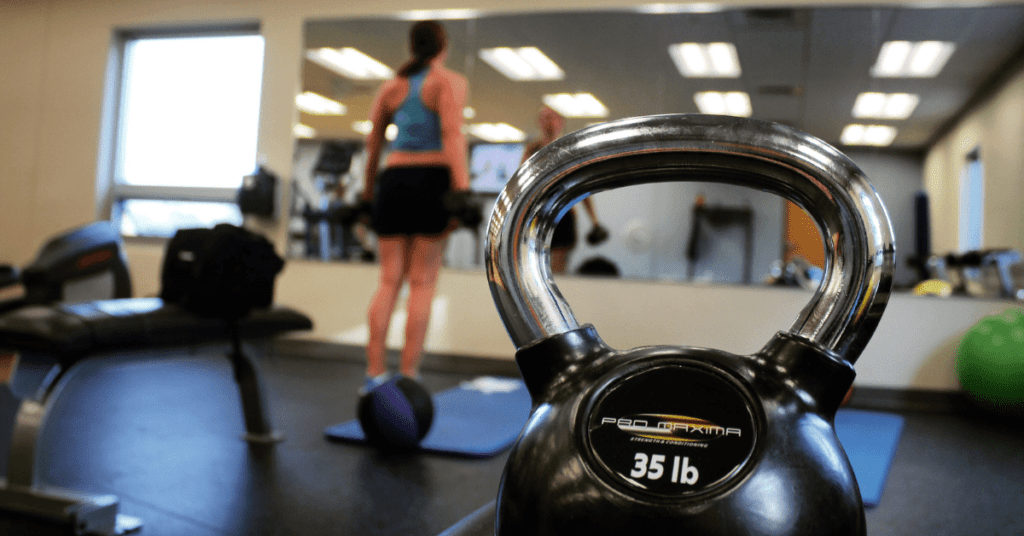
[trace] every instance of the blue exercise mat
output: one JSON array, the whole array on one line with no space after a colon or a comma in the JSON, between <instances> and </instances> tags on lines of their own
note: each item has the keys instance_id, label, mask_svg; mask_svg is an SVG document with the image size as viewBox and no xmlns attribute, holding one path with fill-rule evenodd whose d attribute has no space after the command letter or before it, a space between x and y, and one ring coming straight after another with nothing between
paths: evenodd
<instances>
[{"instance_id":1,"label":"blue exercise mat","mask_svg":"<svg viewBox=\"0 0 1024 536\"><path fill-rule=\"evenodd\" d=\"M491 457L511 447L528 419L531 407L531 399L522 381L518 379L491 377L480 377L433 396L434 418L430 431L417 447L421 451L478 458ZM365 442L365 436L358 421L353 420L326 428L325 435L331 439L354 442Z\"/></svg>"},{"instance_id":2,"label":"blue exercise mat","mask_svg":"<svg viewBox=\"0 0 1024 536\"><path fill-rule=\"evenodd\" d=\"M863 502L868 507L877 506L881 499L886 479L898 446L904 422L902 417L895 415L861 410L841 409L837 414L835 420L836 433L850 461L857 479Z\"/></svg>"}]
</instances>

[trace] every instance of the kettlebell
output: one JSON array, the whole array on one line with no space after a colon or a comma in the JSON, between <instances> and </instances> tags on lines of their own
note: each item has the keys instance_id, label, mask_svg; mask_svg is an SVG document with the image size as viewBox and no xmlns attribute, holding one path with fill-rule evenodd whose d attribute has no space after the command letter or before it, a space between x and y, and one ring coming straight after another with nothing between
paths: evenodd
<instances>
[{"instance_id":1,"label":"kettlebell","mask_svg":"<svg viewBox=\"0 0 1024 536\"><path fill-rule=\"evenodd\" d=\"M890 294L895 249L888 215L876 191L848 157L814 137L779 124L740 118L700 115L665 115L625 119L593 126L560 138L534 155L519 168L499 196L488 224L486 264L491 293L516 350L516 361L533 400L531 415L508 458L496 503L496 535L622 534L755 535L865 535L864 509L854 473L833 429L834 416L855 375L853 365L874 331ZM705 181L752 187L780 195L809 211L825 239L826 263L822 282L791 328L776 335L754 355L734 355L721 350L674 346L651 346L622 351L607 346L592 325L580 326L552 279L549 243L558 217L580 199L595 192L636 184L669 181Z\"/></svg>"}]
</instances>

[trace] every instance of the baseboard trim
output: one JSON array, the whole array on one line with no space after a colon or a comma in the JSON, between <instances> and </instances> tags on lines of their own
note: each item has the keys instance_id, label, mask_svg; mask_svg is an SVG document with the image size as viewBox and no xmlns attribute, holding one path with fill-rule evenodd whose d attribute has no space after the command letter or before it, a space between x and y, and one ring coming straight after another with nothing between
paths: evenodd
<instances>
[{"instance_id":1,"label":"baseboard trim","mask_svg":"<svg viewBox=\"0 0 1024 536\"><path fill-rule=\"evenodd\" d=\"M850 400L846 407L860 409L887 411L938 412L946 413L959 412L969 408L969 403L964 393L957 391L949 391L910 389L901 389L866 387L855 387Z\"/></svg>"},{"instance_id":2,"label":"baseboard trim","mask_svg":"<svg viewBox=\"0 0 1024 536\"><path fill-rule=\"evenodd\" d=\"M425 353L420 365L421 371L501 376L519 376L518 366L510 359L448 354ZM274 351L284 354L297 355L314 358L335 359L353 363L366 364L365 347L347 344L297 338L278 338L272 344ZM400 358L398 351L388 350L388 362L391 369L397 369Z\"/></svg>"}]
</instances>

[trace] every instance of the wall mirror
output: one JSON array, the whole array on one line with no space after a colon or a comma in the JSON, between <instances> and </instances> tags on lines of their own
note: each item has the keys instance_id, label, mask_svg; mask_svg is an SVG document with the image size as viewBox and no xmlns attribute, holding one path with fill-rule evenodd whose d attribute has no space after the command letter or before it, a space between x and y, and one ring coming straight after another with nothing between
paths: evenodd
<instances>
[{"instance_id":1,"label":"wall mirror","mask_svg":"<svg viewBox=\"0 0 1024 536\"><path fill-rule=\"evenodd\" d=\"M597 111L567 118L566 133L595 122L659 113L730 113L779 122L804 130L838 147L864 170L887 204L899 245L896 284L914 279L906 263L914 237L914 197L922 188L922 163L926 148L954 122L975 95L1010 65L1024 42L1024 7L1017 5L961 8L857 7L736 9L685 11L686 6L653 5L638 10L509 14L471 14L443 21L449 37L448 67L467 76L471 88L465 118L474 189L483 201L493 203L495 191L518 164L523 144L539 136L536 113L551 95L590 95L602 105ZM305 55L299 108L288 253L291 257L350 262L372 262L373 238L357 225L342 225L324 216L332 206L351 203L362 189L363 157L361 151L372 99L381 81L408 58L407 35L412 20L398 17L307 21L305 29ZM743 188L699 183L673 183L632 187L593 195L600 222L611 231L608 241L593 247L584 239L591 222L579 213L579 246L571 253L569 274L588 260L600 256L615 263L622 278L760 284L772 275L773 264L795 254L813 256L815 247L802 254L798 233L805 224L778 197ZM551 79L515 80L492 64L493 49L505 56L525 48L538 50L558 67ZM451 268L482 269L482 229L459 229L450 239L445 263ZM879 60L883 47L904 56ZM365 65L356 63L363 55L375 61ZM843 139L858 133L866 139ZM738 102L738 111L723 108Z\"/></svg>"}]
</instances>

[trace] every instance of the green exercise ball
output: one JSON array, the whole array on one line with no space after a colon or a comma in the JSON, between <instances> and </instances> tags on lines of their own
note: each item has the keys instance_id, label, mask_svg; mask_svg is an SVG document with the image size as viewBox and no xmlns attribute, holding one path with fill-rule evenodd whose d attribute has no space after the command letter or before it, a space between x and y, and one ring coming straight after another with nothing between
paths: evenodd
<instances>
[{"instance_id":1,"label":"green exercise ball","mask_svg":"<svg viewBox=\"0 0 1024 536\"><path fill-rule=\"evenodd\" d=\"M1010 309L998 314L985 317L972 327L961 340L956 353L956 369L959 380L963 388L973 400L990 409L1016 415L1024 415L1024 310Z\"/></svg>"}]
</instances>

